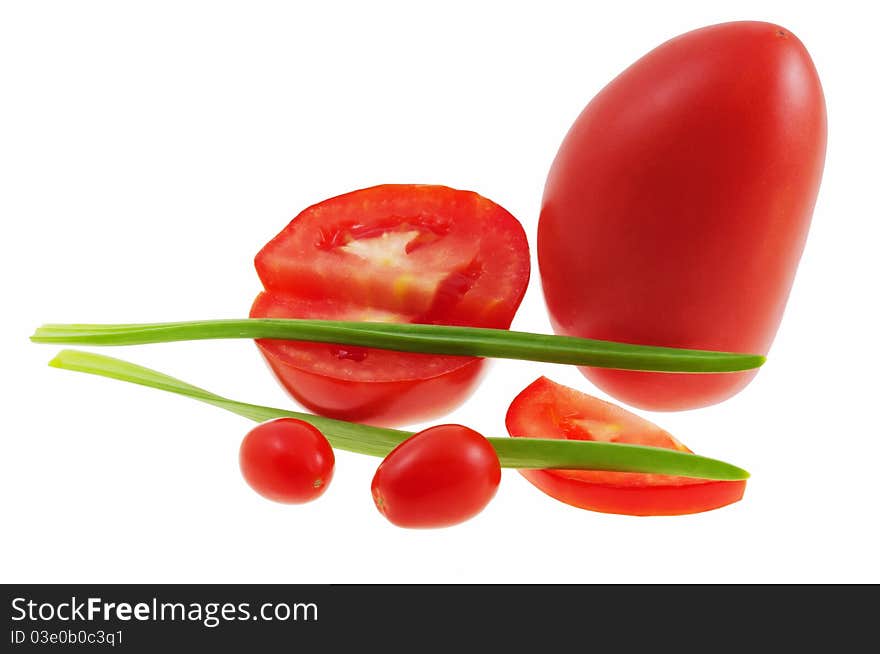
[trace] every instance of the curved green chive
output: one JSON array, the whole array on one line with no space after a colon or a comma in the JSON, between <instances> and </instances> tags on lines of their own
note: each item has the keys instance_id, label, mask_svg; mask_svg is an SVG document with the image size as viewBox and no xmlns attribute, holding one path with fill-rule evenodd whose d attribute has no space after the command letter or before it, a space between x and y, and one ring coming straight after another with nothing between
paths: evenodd
<instances>
[{"instance_id":1,"label":"curved green chive","mask_svg":"<svg viewBox=\"0 0 880 654\"><path fill-rule=\"evenodd\" d=\"M488 438L498 454L502 466L512 468L584 469L664 474L716 480L743 480L749 476L745 470L718 460L668 449L611 443L530 438ZM263 421L280 417L294 417L310 423L322 431L334 447L354 452L383 457L402 441L411 436L412 432L370 426L281 409L239 402L225 398L162 373L118 359L92 353L66 349L50 361L49 365L58 368L102 376L158 389L193 398L255 421Z\"/></svg>"}]
</instances>

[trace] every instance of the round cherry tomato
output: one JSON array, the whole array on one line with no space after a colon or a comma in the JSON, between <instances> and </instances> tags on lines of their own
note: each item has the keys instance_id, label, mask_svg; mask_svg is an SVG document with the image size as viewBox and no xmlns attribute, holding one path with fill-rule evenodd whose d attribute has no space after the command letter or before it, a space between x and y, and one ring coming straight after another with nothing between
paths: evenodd
<instances>
[{"instance_id":1,"label":"round cherry tomato","mask_svg":"<svg viewBox=\"0 0 880 654\"><path fill-rule=\"evenodd\" d=\"M727 505L741 499L745 489L745 481L715 481L654 474L577 470L548 470L520 470L521 474L540 490L561 501L577 507L601 512L644 516L649 515L675 515L701 512ZM506 425L510 436L599 441L651 446L690 452L687 448L668 433L655 425L619 407L541 377L526 388L513 400L506 417Z\"/></svg>"},{"instance_id":2,"label":"round cherry tomato","mask_svg":"<svg viewBox=\"0 0 880 654\"><path fill-rule=\"evenodd\" d=\"M303 503L316 499L324 493L333 476L335 457L329 442L317 428L303 421L292 418L279 418L259 424L246 435L241 444L239 458L241 471L247 483L259 494L273 501L292 504Z\"/></svg>"},{"instance_id":3,"label":"round cherry tomato","mask_svg":"<svg viewBox=\"0 0 880 654\"><path fill-rule=\"evenodd\" d=\"M802 43L787 29L761 22L735 22L699 29L662 44L623 72L589 103L565 137L547 178L538 230L538 257L544 292L554 329L563 334L643 344L766 354L777 330L805 241L823 169L826 141L826 115L822 89L814 66ZM749 382L754 372L706 375L634 372L585 368L583 372L596 385L626 403L652 410L680 410L712 404L732 396Z\"/></svg>"},{"instance_id":4,"label":"round cherry tomato","mask_svg":"<svg viewBox=\"0 0 880 654\"><path fill-rule=\"evenodd\" d=\"M508 328L521 301L529 279L529 250L521 224L504 209L475 193L428 185L384 185L328 199L303 211L256 256L255 264L266 291L258 296L249 314L253 317L289 317L443 324ZM281 383L299 402L318 413L336 418L388 425L422 420L447 412L471 394L485 363L479 358L403 353L356 347L260 339L257 344Z\"/></svg>"},{"instance_id":5,"label":"round cherry tomato","mask_svg":"<svg viewBox=\"0 0 880 654\"><path fill-rule=\"evenodd\" d=\"M461 425L450 424L431 427L414 435L395 448L381 463L372 481L372 495L377 508L389 521L398 526L416 528L441 527L449 526L465 521L480 512L494 496L500 483L501 469L497 455L488 440L478 433Z\"/></svg>"}]
</instances>

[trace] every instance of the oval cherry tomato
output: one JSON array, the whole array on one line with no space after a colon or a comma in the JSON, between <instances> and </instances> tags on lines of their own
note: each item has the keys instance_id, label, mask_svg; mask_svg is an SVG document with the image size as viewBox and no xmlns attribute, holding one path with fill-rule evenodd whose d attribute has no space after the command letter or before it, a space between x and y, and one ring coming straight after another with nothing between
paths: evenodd
<instances>
[{"instance_id":1,"label":"oval cherry tomato","mask_svg":"<svg viewBox=\"0 0 880 654\"><path fill-rule=\"evenodd\" d=\"M529 250L520 223L504 209L475 193L428 185L386 185L365 189L329 199L305 210L259 252L254 263L266 290L258 296L251 310L251 317L290 317L447 324L507 328L521 301L529 279ZM260 339L257 344L281 383L299 402L318 413L342 419L379 424L397 424L421 420L447 412L471 393L485 364L482 359L392 352L366 348Z\"/></svg>"},{"instance_id":2,"label":"oval cherry tomato","mask_svg":"<svg viewBox=\"0 0 880 654\"><path fill-rule=\"evenodd\" d=\"M652 474L578 470L520 470L521 474L540 490L561 501L577 507L601 512L644 516L689 514L710 510L738 501L744 493L746 481L716 481ZM619 407L541 377L526 388L513 400L506 417L506 426L511 436L613 442L691 451L668 433L655 425Z\"/></svg>"},{"instance_id":3,"label":"oval cherry tomato","mask_svg":"<svg viewBox=\"0 0 880 654\"><path fill-rule=\"evenodd\" d=\"M777 330L805 241L823 169L826 140L826 115L822 90L813 63L800 41L786 29L763 22L736 22L699 29L665 43L636 62L601 91L581 113L562 144L547 178L538 231L538 255L545 297L555 331L563 334L645 344L766 354ZM678 410L708 405L730 397L744 387L755 373L696 375L587 369L582 371L594 383L623 402L652 410Z\"/></svg>"},{"instance_id":4,"label":"oval cherry tomato","mask_svg":"<svg viewBox=\"0 0 880 654\"><path fill-rule=\"evenodd\" d=\"M450 526L465 521L480 512L494 496L500 482L501 472L500 463L493 447L482 435L464 426L451 424L431 427L414 435L395 448L381 463L372 481L372 495L377 508L391 522L397 526L419 528Z\"/></svg>"},{"instance_id":5,"label":"oval cherry tomato","mask_svg":"<svg viewBox=\"0 0 880 654\"><path fill-rule=\"evenodd\" d=\"M279 418L259 424L246 435L240 447L239 461L242 473L247 483L259 494L271 500L284 503L304 503L318 498L324 493L333 476L335 457L329 442L317 428L303 421L292 418Z\"/></svg>"}]
</instances>

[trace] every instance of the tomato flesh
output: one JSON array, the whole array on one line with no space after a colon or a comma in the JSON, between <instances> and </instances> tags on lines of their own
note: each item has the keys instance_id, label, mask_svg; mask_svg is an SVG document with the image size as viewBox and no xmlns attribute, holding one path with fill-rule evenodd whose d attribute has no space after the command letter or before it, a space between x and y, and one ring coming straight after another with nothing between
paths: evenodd
<instances>
[{"instance_id":1,"label":"tomato flesh","mask_svg":"<svg viewBox=\"0 0 880 654\"><path fill-rule=\"evenodd\" d=\"M348 193L307 208L259 252L254 263L266 291L322 300L330 298L364 308L406 314L411 322L460 324L507 328L521 300L529 274L528 247L520 223L503 208L476 193L431 185L384 185Z\"/></svg>"},{"instance_id":2,"label":"tomato flesh","mask_svg":"<svg viewBox=\"0 0 880 654\"><path fill-rule=\"evenodd\" d=\"M826 141L826 113L820 81L807 51L795 36L780 26L757 22L735 22L703 28L675 38L647 54L605 87L586 107L565 137L547 178L538 230L538 256L545 298L555 331L562 334L642 344L766 354L778 328L804 244L822 173ZM713 404L738 393L754 376L754 372L706 375L653 373L584 368L583 373L599 387L628 404L651 410L681 410Z\"/></svg>"},{"instance_id":3,"label":"tomato flesh","mask_svg":"<svg viewBox=\"0 0 880 654\"><path fill-rule=\"evenodd\" d=\"M445 527L460 523L478 514L496 494L501 476L500 463L493 447L482 435L464 426L451 424L431 427L414 435L395 448L381 463L374 476L371 488L374 501L378 509L389 521L398 526L414 528Z\"/></svg>"},{"instance_id":4,"label":"tomato flesh","mask_svg":"<svg viewBox=\"0 0 880 654\"><path fill-rule=\"evenodd\" d=\"M702 512L738 501L744 493L745 481L715 481L655 474L580 470L548 470L520 470L531 483L549 495L573 506L601 512L634 515L673 515ZM506 417L506 426L511 437L552 438L609 442L651 446L690 452L687 448L666 431L622 408L541 377L526 388L513 400Z\"/></svg>"},{"instance_id":5,"label":"tomato flesh","mask_svg":"<svg viewBox=\"0 0 880 654\"><path fill-rule=\"evenodd\" d=\"M459 325L508 328L521 301L529 278L529 254L525 235L519 222L503 208L474 193L429 185L387 185L356 191L307 208L259 252L254 263L265 289L255 300L250 317L309 318ZM283 386L301 403L317 413L336 418L388 425L424 420L447 412L469 396L479 380L485 364L482 359L384 351L368 348L263 339L256 343Z\"/></svg>"},{"instance_id":6,"label":"tomato flesh","mask_svg":"<svg viewBox=\"0 0 880 654\"><path fill-rule=\"evenodd\" d=\"M331 445L317 428L303 421L291 418L279 418L259 424L246 435L240 447L239 460L241 471L247 483L262 496L277 502L295 504L308 502L318 498L324 493L333 476L335 459Z\"/></svg>"}]
</instances>

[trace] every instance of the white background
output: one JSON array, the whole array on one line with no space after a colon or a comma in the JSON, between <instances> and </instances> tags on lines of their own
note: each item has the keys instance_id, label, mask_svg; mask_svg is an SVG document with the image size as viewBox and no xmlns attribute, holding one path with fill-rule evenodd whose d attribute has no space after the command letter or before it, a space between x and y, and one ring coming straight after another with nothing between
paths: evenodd
<instances>
[{"instance_id":1,"label":"white background","mask_svg":"<svg viewBox=\"0 0 880 654\"><path fill-rule=\"evenodd\" d=\"M710 582L880 581L877 528L880 443L878 424L878 107L876 33L862 3L813 6L764 1L723 3L375 3L77 2L4 2L0 16L0 214L2 218L2 415L0 579L5 582ZM303 207L335 194L385 182L427 182L475 190L506 207L523 222L533 247L544 177L562 137L580 110L605 83L647 50L686 30L732 19L763 19L781 24L802 38L820 71L829 107L829 143L826 169L806 253L769 363L747 390L720 406L676 414L646 414L698 452L737 463L754 473L742 503L696 516L647 519L589 513L553 501L507 470L496 500L475 520L448 530L412 531L391 527L373 507L368 485L379 460L339 451L335 479L322 500L299 508L272 504L248 490L237 469L238 442L252 423L212 407L162 392L45 367L58 347L31 345L26 337L41 322L132 322L244 316L259 287L251 257ZM250 341L214 341L104 350L241 400L291 408ZM513 396L540 373L590 392L591 387L574 368L496 361L478 393L450 417L490 435L504 435L503 414ZM523 330L549 331L535 265L531 287L513 326Z\"/></svg>"}]
</instances>

